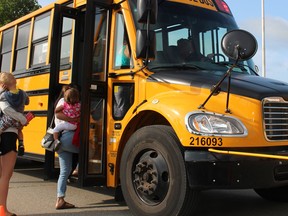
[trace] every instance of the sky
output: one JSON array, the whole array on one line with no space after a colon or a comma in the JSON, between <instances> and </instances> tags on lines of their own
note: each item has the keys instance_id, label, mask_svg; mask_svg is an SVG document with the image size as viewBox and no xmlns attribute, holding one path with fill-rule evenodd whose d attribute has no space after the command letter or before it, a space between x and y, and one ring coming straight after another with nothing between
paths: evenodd
<instances>
[{"instance_id":1,"label":"sky","mask_svg":"<svg viewBox=\"0 0 288 216\"><path fill-rule=\"evenodd\" d=\"M265 55L266 71L265 75L266 77L284 81L288 83L288 12L287 14L288 6L288 0L265 0L264 9L265 7ZM240 29L248 31L254 35L258 43L258 50L256 54L253 58L255 65L257 65L259 69L259 75L263 76L262 49L262 0L225 0L233 14ZM45 6L55 1L56 0L38 0L38 2L41 6Z\"/></svg>"}]
</instances>

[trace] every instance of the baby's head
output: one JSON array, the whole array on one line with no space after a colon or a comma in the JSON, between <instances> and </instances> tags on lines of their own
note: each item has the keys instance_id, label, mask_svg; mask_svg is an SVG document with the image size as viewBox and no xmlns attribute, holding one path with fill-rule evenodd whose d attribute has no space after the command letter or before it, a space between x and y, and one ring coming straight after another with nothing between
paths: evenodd
<instances>
[{"instance_id":1,"label":"baby's head","mask_svg":"<svg viewBox=\"0 0 288 216\"><path fill-rule=\"evenodd\" d=\"M69 103L70 104L74 104L79 102L79 91L75 88L70 88L66 90L64 94L64 98L65 102Z\"/></svg>"},{"instance_id":2,"label":"baby's head","mask_svg":"<svg viewBox=\"0 0 288 216\"><path fill-rule=\"evenodd\" d=\"M0 84L6 86L10 91L10 89L14 89L16 86L16 80L14 76L10 73L6 72L1 72L0 75Z\"/></svg>"}]
</instances>

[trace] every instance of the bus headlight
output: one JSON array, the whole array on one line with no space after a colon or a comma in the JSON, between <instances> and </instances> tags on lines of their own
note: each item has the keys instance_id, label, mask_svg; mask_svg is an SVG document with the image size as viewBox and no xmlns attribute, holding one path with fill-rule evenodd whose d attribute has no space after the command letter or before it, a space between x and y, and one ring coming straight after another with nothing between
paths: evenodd
<instances>
[{"instance_id":1,"label":"bus headlight","mask_svg":"<svg viewBox=\"0 0 288 216\"><path fill-rule=\"evenodd\" d=\"M188 113L185 118L185 123L188 130L190 132L195 134L221 136L246 136L247 134L247 130L241 121L235 118L218 114L213 113L199 112L191 112L193 113Z\"/></svg>"}]
</instances>

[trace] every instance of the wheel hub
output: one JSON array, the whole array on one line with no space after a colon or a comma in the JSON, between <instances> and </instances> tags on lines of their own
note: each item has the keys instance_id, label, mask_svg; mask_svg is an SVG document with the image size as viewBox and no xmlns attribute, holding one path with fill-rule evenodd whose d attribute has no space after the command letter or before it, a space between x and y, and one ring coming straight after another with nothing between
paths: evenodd
<instances>
[{"instance_id":1,"label":"wheel hub","mask_svg":"<svg viewBox=\"0 0 288 216\"><path fill-rule=\"evenodd\" d=\"M150 150L143 154L142 155L139 160L136 164L134 168L133 175L133 179L134 187L139 197L148 204L156 204L163 200L169 188L169 175L167 164L162 155L154 151Z\"/></svg>"}]
</instances>

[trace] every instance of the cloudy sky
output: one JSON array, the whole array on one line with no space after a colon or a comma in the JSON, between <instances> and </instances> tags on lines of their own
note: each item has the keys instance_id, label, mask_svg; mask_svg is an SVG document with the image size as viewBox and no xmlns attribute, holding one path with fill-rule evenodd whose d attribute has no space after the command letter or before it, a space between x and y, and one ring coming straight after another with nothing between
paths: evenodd
<instances>
[{"instance_id":1,"label":"cloudy sky","mask_svg":"<svg viewBox=\"0 0 288 216\"><path fill-rule=\"evenodd\" d=\"M280 80L288 82L288 15L287 10L288 4L288 0L265 0L264 6L265 10L265 33L266 61L266 77ZM256 37L258 44L258 51L254 58L254 62L259 68L259 74L262 74L262 29L261 14L262 10L261 8L262 0L226 0L240 28L244 29L252 33Z\"/></svg>"},{"instance_id":2,"label":"cloudy sky","mask_svg":"<svg viewBox=\"0 0 288 216\"><path fill-rule=\"evenodd\" d=\"M266 77L272 78L288 82L288 14L287 10L288 6L288 0L265 0L265 30L266 62ZM256 37L258 44L258 51L254 58L253 57L255 63L259 68L259 74L262 75L262 49L261 10L261 6L262 0L226 0L240 28L249 31ZM43 6L51 3L55 0L38 0L39 4Z\"/></svg>"}]
</instances>

